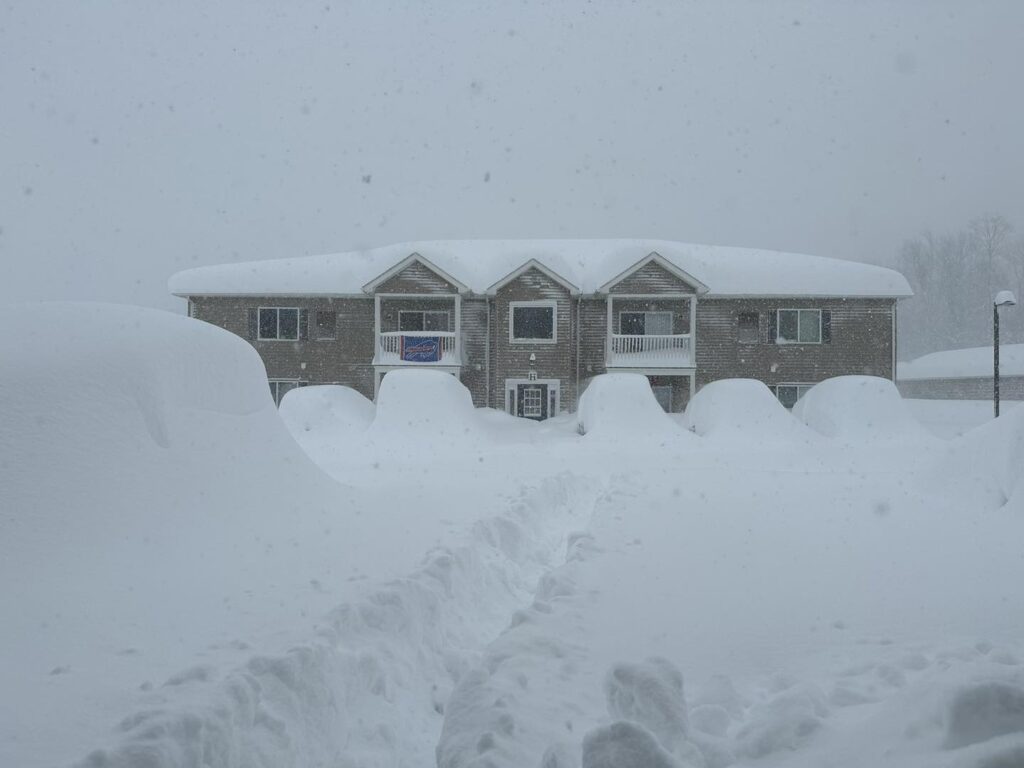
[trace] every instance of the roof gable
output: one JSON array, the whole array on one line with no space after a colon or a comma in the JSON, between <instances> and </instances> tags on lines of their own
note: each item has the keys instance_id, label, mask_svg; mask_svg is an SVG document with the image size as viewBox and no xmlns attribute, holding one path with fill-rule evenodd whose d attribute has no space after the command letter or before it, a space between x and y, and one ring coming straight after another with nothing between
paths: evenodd
<instances>
[{"instance_id":1,"label":"roof gable","mask_svg":"<svg viewBox=\"0 0 1024 768\"><path fill-rule=\"evenodd\" d=\"M531 269L535 269L566 288L573 295L579 294L579 288L546 266L536 259L530 259L519 267L503 277L487 288L486 294L492 295L501 288L519 277Z\"/></svg>"},{"instance_id":2,"label":"roof gable","mask_svg":"<svg viewBox=\"0 0 1024 768\"><path fill-rule=\"evenodd\" d=\"M698 294L706 293L709 289L705 284L663 257L658 252L652 252L598 288L599 293L609 293L615 286L650 264L656 264L671 275L693 287Z\"/></svg>"},{"instance_id":3,"label":"roof gable","mask_svg":"<svg viewBox=\"0 0 1024 768\"><path fill-rule=\"evenodd\" d=\"M364 285L362 290L367 293L372 293L382 284L391 278L399 274L412 264L418 263L445 281L456 287L459 293L466 293L470 291L469 287L449 274L433 263L415 251L399 262Z\"/></svg>"}]
</instances>

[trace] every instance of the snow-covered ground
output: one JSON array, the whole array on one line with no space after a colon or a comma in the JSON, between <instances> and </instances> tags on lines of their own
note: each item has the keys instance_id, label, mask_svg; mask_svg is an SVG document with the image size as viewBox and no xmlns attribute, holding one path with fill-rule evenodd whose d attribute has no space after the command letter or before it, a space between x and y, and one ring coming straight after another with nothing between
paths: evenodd
<instances>
[{"instance_id":1,"label":"snow-covered ground","mask_svg":"<svg viewBox=\"0 0 1024 768\"><path fill-rule=\"evenodd\" d=\"M884 381L853 376L810 391L794 417L755 382L719 382L700 391L683 420L661 415L644 380L625 375L595 379L576 416L536 424L472 407L462 386L446 374L427 371L388 375L376 406L350 391L328 386L293 390L275 412L259 359L243 340L199 322L141 309L57 304L40 311L0 309L7 333L0 348L0 687L0 765L173 766L524 766L604 768L638 766L1016 766L1024 754L1024 409L1014 409L959 436L937 424L967 424L959 404L909 408Z\"/></svg>"}]
</instances>

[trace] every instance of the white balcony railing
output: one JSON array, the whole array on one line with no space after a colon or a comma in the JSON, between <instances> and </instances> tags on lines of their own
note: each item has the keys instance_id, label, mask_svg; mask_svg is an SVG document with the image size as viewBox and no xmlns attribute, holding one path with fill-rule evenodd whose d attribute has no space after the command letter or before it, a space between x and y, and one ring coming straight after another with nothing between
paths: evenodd
<instances>
[{"instance_id":1,"label":"white balcony railing","mask_svg":"<svg viewBox=\"0 0 1024 768\"><path fill-rule=\"evenodd\" d=\"M401 332L383 332L378 335L378 347L377 362L381 364L441 365L459 365L458 347L455 332L426 331L418 332L403 331ZM439 343L435 354L431 344L422 345L422 340L432 340L437 339ZM403 336L406 340L403 344Z\"/></svg>"},{"instance_id":2,"label":"white balcony railing","mask_svg":"<svg viewBox=\"0 0 1024 768\"><path fill-rule=\"evenodd\" d=\"M640 335L612 334L610 338L610 346L607 365L633 367L641 366L654 367L688 367L692 365L691 344L691 336L687 334L659 335Z\"/></svg>"}]
</instances>

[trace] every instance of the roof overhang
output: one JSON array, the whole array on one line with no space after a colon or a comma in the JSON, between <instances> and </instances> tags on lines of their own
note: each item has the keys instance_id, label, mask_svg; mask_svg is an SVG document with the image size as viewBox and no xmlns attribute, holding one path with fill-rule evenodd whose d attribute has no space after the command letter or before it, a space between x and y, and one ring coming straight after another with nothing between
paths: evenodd
<instances>
[{"instance_id":1,"label":"roof overhang","mask_svg":"<svg viewBox=\"0 0 1024 768\"><path fill-rule=\"evenodd\" d=\"M652 252L620 273L597 289L597 293L607 293L620 282L648 264L653 262L667 271L674 276L693 286L697 294L703 294L709 292L709 287L656 252Z\"/></svg>"},{"instance_id":2,"label":"roof overhang","mask_svg":"<svg viewBox=\"0 0 1024 768\"><path fill-rule=\"evenodd\" d=\"M414 252L392 267L364 285L362 290L367 293L373 293L377 287L415 262L420 264L455 287L459 293L470 293L470 288L418 253Z\"/></svg>"},{"instance_id":3,"label":"roof overhang","mask_svg":"<svg viewBox=\"0 0 1024 768\"><path fill-rule=\"evenodd\" d=\"M554 281L558 283L567 289L571 295L577 295L580 291L579 287L564 278L546 266L536 259L531 259L487 288L486 293L489 295L493 295L501 288L519 277L531 269L536 269Z\"/></svg>"}]
</instances>

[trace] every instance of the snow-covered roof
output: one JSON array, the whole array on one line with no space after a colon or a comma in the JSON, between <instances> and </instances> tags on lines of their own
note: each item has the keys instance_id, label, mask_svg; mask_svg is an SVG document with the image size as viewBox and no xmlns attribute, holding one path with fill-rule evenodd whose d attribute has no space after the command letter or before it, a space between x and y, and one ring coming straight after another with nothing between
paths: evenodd
<instances>
[{"instance_id":1,"label":"snow-covered roof","mask_svg":"<svg viewBox=\"0 0 1024 768\"><path fill-rule=\"evenodd\" d=\"M991 378L993 374L993 347L986 346L943 351L928 354L897 366L897 381L956 378ZM1024 376L1024 344L1001 344L1000 349L1000 376Z\"/></svg>"},{"instance_id":2,"label":"snow-covered roof","mask_svg":"<svg viewBox=\"0 0 1024 768\"><path fill-rule=\"evenodd\" d=\"M170 292L179 296L217 295L336 296L365 294L367 285L414 253L468 287L472 293L483 294L529 260L535 259L583 293L596 293L608 281L654 253L707 287L709 296L905 297L913 294L901 273L882 267L838 259L745 248L689 244L670 241L634 239L559 240L475 240L407 242L353 252L201 267L177 273L169 281Z\"/></svg>"}]
</instances>

